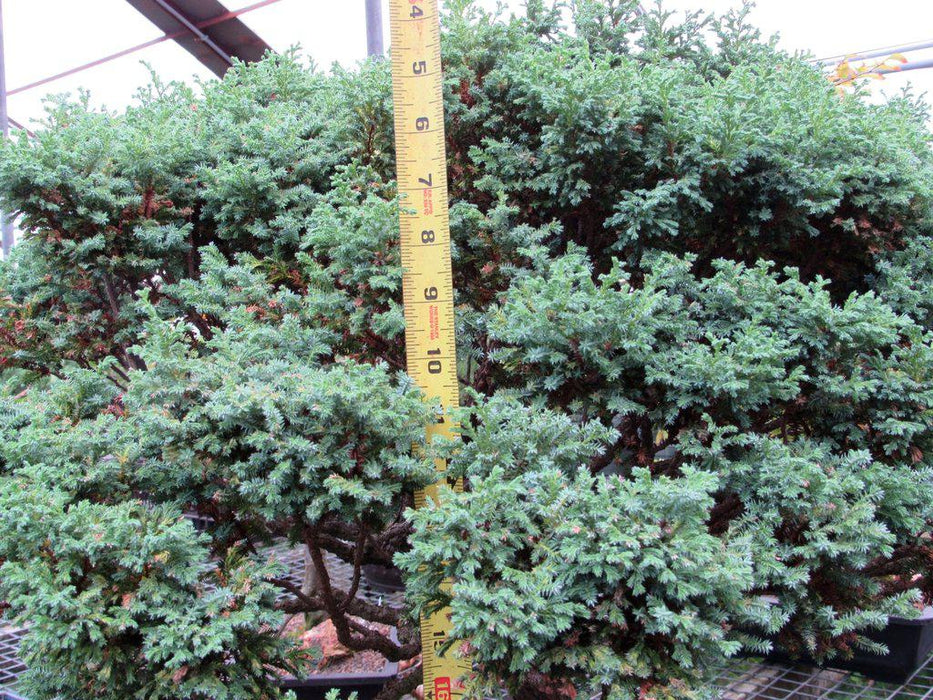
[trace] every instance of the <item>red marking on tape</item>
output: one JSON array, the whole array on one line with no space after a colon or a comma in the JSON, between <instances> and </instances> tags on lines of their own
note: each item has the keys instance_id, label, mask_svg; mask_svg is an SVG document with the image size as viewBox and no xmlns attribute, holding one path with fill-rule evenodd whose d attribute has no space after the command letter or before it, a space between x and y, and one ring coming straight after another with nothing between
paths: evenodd
<instances>
[{"instance_id":1,"label":"red marking on tape","mask_svg":"<svg viewBox=\"0 0 933 700\"><path fill-rule=\"evenodd\" d=\"M432 340L439 338L439 311L437 306L431 305L429 307L429 316L430 338Z\"/></svg>"},{"instance_id":2,"label":"red marking on tape","mask_svg":"<svg viewBox=\"0 0 933 700\"><path fill-rule=\"evenodd\" d=\"M423 193L423 206L424 214L427 215L433 214L433 193L431 189L425 189Z\"/></svg>"}]
</instances>

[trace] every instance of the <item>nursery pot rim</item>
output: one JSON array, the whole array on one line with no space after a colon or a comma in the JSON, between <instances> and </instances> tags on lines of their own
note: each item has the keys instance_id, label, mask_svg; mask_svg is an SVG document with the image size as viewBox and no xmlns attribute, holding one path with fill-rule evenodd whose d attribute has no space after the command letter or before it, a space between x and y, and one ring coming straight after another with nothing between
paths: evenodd
<instances>
[{"instance_id":1,"label":"nursery pot rim","mask_svg":"<svg viewBox=\"0 0 933 700\"><path fill-rule=\"evenodd\" d=\"M926 606L918 617L906 618L898 616L891 616L890 620L900 625L925 625L930 623L933 618L933 606Z\"/></svg>"},{"instance_id":2,"label":"nursery pot rim","mask_svg":"<svg viewBox=\"0 0 933 700\"><path fill-rule=\"evenodd\" d=\"M311 687L330 686L336 683L345 682L351 682L361 685L375 685L384 683L388 679L398 674L398 662L387 662L380 672L346 673L333 674L321 673L310 674L302 679L292 677L283 679L282 686L287 688L302 687Z\"/></svg>"}]
</instances>

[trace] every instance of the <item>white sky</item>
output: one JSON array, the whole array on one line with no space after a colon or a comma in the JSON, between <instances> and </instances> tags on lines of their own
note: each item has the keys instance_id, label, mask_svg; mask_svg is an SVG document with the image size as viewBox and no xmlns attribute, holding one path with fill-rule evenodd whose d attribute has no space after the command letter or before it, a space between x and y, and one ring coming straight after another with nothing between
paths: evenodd
<instances>
[{"instance_id":1,"label":"white sky","mask_svg":"<svg viewBox=\"0 0 933 700\"><path fill-rule=\"evenodd\" d=\"M9 90L160 36L160 31L123 0L3 0L3 11L6 51L7 86ZM780 33L782 46L791 50L812 50L818 57L933 39L933 3L929 0L903 0L883 4L867 0L759 0L752 19L767 34ZM245 15L242 19L277 51L299 43L318 65L327 66L335 60L350 66L365 55L364 0L284 0ZM196 75L210 77L209 72L174 42L164 43L42 87L9 97L9 116L25 124L41 116L41 98L45 93L90 88L95 103L116 109L127 105L136 89L148 81L148 71L140 62L149 61L163 78L187 80ZM933 68L888 77L874 89L884 92L896 91L910 80L920 92L933 93ZM738 4L738 0L665 0L668 8L722 11ZM251 4L253 0L226 0L227 8L236 9ZM910 59L933 58L933 51L910 54ZM522 0L510 0L505 4L518 9Z\"/></svg>"}]
</instances>

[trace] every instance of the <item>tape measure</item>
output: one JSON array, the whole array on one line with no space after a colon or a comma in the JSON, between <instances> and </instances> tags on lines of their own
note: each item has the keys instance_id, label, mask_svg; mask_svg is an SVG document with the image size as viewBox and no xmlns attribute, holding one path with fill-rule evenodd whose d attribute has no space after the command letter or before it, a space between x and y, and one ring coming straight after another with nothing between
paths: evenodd
<instances>
[{"instance_id":1,"label":"tape measure","mask_svg":"<svg viewBox=\"0 0 933 700\"><path fill-rule=\"evenodd\" d=\"M437 0L390 0L391 45L398 188L401 199L400 230L404 309L406 324L407 371L428 398L442 406L436 422L426 427L428 442L437 436L448 436L453 432L448 413L459 404L456 351L453 288L451 264L439 16ZM448 609L421 619L425 700L451 700L465 694L457 681L471 670L470 660L438 655L437 650L447 642L451 626ZM436 485L415 493L415 507L424 507L428 498L439 499ZM436 464L439 480L443 479L447 464L439 459Z\"/></svg>"}]
</instances>

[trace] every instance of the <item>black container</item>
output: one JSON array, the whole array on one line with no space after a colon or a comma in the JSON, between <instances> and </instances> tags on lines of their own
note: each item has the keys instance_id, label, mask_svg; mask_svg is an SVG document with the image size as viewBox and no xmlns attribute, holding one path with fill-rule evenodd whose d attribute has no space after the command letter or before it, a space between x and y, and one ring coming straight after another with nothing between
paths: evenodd
<instances>
[{"instance_id":1,"label":"black container","mask_svg":"<svg viewBox=\"0 0 933 700\"><path fill-rule=\"evenodd\" d=\"M370 564L362 567L364 577L372 589L384 593L393 593L405 590L405 586L402 573L398 568Z\"/></svg>"},{"instance_id":2,"label":"black container","mask_svg":"<svg viewBox=\"0 0 933 700\"><path fill-rule=\"evenodd\" d=\"M892 617L886 627L880 630L865 631L864 636L874 641L884 644L889 650L886 655L878 655L857 650L851 660L833 659L827 664L831 667L856 672L872 679L902 683L923 664L933 651L933 608L927 608L919 618L909 619ZM766 658L786 662L800 661L800 659L792 659L781 651L776 650L769 654Z\"/></svg>"},{"instance_id":3,"label":"black container","mask_svg":"<svg viewBox=\"0 0 933 700\"><path fill-rule=\"evenodd\" d=\"M373 700L386 683L398 673L398 662L387 662L382 671L370 674L317 674L301 680L293 679L284 681L283 686L294 691L298 700L324 700L328 691L332 689L339 689L341 700L348 698L351 692L357 692L359 700Z\"/></svg>"},{"instance_id":4,"label":"black container","mask_svg":"<svg viewBox=\"0 0 933 700\"><path fill-rule=\"evenodd\" d=\"M365 673L321 673L311 675L304 679L284 679L282 686L293 691L298 700L324 700L328 691L332 689L340 689L340 699L345 700L352 692L356 692L359 700L373 700L386 683L398 674L398 662L387 662L380 671ZM390 632L391 639L397 642L397 634L394 628Z\"/></svg>"}]
</instances>

